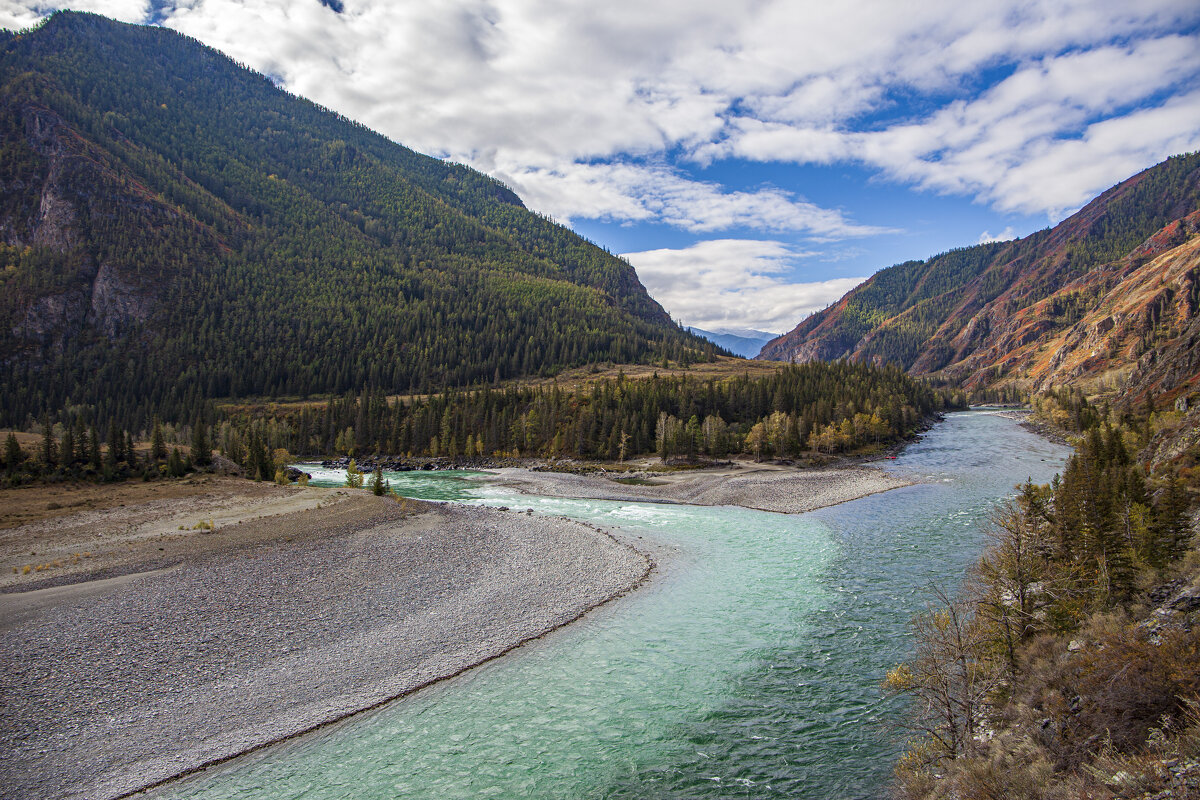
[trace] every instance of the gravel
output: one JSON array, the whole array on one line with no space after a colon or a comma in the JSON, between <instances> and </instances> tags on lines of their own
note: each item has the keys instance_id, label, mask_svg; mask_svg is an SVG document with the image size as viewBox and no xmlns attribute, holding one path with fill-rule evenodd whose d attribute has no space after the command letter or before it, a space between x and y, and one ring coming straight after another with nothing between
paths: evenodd
<instances>
[{"instance_id":1,"label":"gravel","mask_svg":"<svg viewBox=\"0 0 1200 800\"><path fill-rule=\"evenodd\" d=\"M622 484L609 475L586 475L506 469L497 471L505 484L520 491L552 496L642 502L675 503L707 506L730 505L781 513L801 513L908 485L912 482L869 467L826 469L789 469L745 463L734 470L721 469L645 476L659 485Z\"/></svg>"},{"instance_id":2,"label":"gravel","mask_svg":"<svg viewBox=\"0 0 1200 800\"><path fill-rule=\"evenodd\" d=\"M0 784L5 798L113 798L348 716L485 661L571 621L639 583L650 571L648 558L608 535L581 523L488 509L436 506L417 516L405 515L399 504L367 496L337 507L259 521L278 530L275 538L247 535L253 546L190 557L174 567L142 575L56 588L53 602L38 599L38 592L4 595L5 630L0 640L0 753Z\"/></svg>"}]
</instances>

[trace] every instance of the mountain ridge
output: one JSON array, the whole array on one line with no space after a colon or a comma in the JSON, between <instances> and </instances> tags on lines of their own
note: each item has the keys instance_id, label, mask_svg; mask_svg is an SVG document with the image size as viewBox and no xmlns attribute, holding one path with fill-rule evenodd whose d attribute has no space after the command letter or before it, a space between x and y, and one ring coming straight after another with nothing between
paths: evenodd
<instances>
[{"instance_id":1,"label":"mountain ridge","mask_svg":"<svg viewBox=\"0 0 1200 800\"><path fill-rule=\"evenodd\" d=\"M704 330L694 326L689 326L685 328L690 332L700 336L737 355L747 358L752 358L758 355L764 345L775 338L776 334L750 329L720 329L713 331Z\"/></svg>"},{"instance_id":2,"label":"mountain ridge","mask_svg":"<svg viewBox=\"0 0 1200 800\"><path fill-rule=\"evenodd\" d=\"M1137 380L1133 390L1141 396L1151 387L1140 380L1160 349L1190 347L1199 265L1193 242L1200 208L1200 154L1177 155L1112 187L1058 225L1017 240L961 248L921 261L911 261L881 270L830 307L805 319L788 333L768 344L760 357L777 360L840 359L898 363L913 374L937 376L978 388L1012 384L1037 391L1068 383ZM1178 372L1172 377L1160 376L1153 389L1168 400L1197 386L1197 375ZM1120 294L1142 286L1136 308L1120 302ZM1120 320L1088 316L1110 306L1119 307ZM1105 337L1105 353L1094 353L1097 337L1119 328L1118 332ZM1105 327L1100 333L1086 331L1088 325Z\"/></svg>"},{"instance_id":3,"label":"mountain ridge","mask_svg":"<svg viewBox=\"0 0 1200 800\"><path fill-rule=\"evenodd\" d=\"M526 208L510 188L474 170L422 155L278 87L205 45L166 29L125 24L78 12L57 12L33 30L0 36L0 288L0 397L9 422L72 402L95 406L102 416L143 417L152 412L185 414L204 398L328 394L371 387L400 392L488 382L605 361L632 363L708 357L716 348L678 328L648 294L630 264Z\"/></svg>"}]
</instances>

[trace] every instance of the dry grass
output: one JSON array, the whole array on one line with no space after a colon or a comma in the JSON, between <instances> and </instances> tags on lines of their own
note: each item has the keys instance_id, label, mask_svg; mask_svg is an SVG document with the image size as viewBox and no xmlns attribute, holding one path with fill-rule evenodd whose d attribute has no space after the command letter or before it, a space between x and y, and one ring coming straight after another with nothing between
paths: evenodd
<instances>
[{"instance_id":1,"label":"dry grass","mask_svg":"<svg viewBox=\"0 0 1200 800\"><path fill-rule=\"evenodd\" d=\"M1126 613L1096 614L1072 637L1044 635L1025 646L1022 672L1010 700L991 721L998 731L974 757L939 763L924 758L918 742L896 768L898 795L910 798L1028 798L1032 800L1074 800L1078 798L1149 798L1167 790L1184 790L1171 798L1193 797L1184 784L1200 780L1200 644L1200 630L1180 626L1163 628L1155 633ZM1071 651L1067 641L1076 640L1082 645Z\"/></svg>"},{"instance_id":2,"label":"dry grass","mask_svg":"<svg viewBox=\"0 0 1200 800\"><path fill-rule=\"evenodd\" d=\"M106 484L82 483L38 484L0 490L0 529L7 529L34 522L66 516L87 510L99 510L154 501L194 498L210 494L218 487L226 486L233 480L214 476L199 476L178 481L160 481L147 483L140 480ZM235 485L239 492L254 494L260 491L255 483L242 480Z\"/></svg>"},{"instance_id":3,"label":"dry grass","mask_svg":"<svg viewBox=\"0 0 1200 800\"><path fill-rule=\"evenodd\" d=\"M609 364L571 369L549 378L529 378L506 381L501 384L501 389L513 386L545 387L556 384L564 389L575 390L601 381L614 379L623 374L630 379L647 379L657 374L661 377L675 377L688 376L699 380L726 379L748 374L752 377L770 376L785 366L785 362L751 360L734 357L719 357L716 361L709 363L696 363L684 368L672 361L666 369L662 365L632 364ZM326 399L281 398L272 400L264 399L220 404L221 409L229 413L256 416L276 414L285 416L309 408L322 408L328 403ZM429 394L388 395L388 402L422 400L434 396Z\"/></svg>"},{"instance_id":4,"label":"dry grass","mask_svg":"<svg viewBox=\"0 0 1200 800\"><path fill-rule=\"evenodd\" d=\"M724 379L740 376L748 373L753 377L761 377L774 374L785 366L785 362L759 361L728 357L719 357L717 361L710 363L697 363L683 369L673 362L667 370L660 365L609 365L598 368L586 367L567 371L553 378L519 381L521 385L546 386L556 383L563 388L576 388L589 385L601 380L617 378L622 372L629 379L646 379L656 374L662 377L677 377L688 376L699 380Z\"/></svg>"}]
</instances>

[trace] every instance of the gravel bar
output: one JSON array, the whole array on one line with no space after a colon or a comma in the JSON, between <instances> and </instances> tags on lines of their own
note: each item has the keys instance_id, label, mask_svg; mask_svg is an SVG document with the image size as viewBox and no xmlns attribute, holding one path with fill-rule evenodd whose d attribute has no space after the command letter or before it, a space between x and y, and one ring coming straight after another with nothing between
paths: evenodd
<instances>
[{"instance_id":1,"label":"gravel bar","mask_svg":"<svg viewBox=\"0 0 1200 800\"><path fill-rule=\"evenodd\" d=\"M5 624L0 643L0 753L0 787L10 800L119 797L376 706L492 658L560 626L639 584L652 569L647 557L604 532L578 522L492 509L426 505L416 516L393 501L363 495L330 509L313 510L243 525L252 547L187 557L182 563L147 573L42 590L58 593L48 600L35 591L0 596ZM252 536L253 526L275 526L277 537Z\"/></svg>"},{"instance_id":2,"label":"gravel bar","mask_svg":"<svg viewBox=\"0 0 1200 800\"><path fill-rule=\"evenodd\" d=\"M708 470L647 476L648 485L618 483L616 478L625 477L618 473L610 475L583 475L567 473L539 472L510 468L495 471L507 486L527 493L562 497L709 506L728 505L780 513L801 513L909 485L913 482L868 466L828 469L796 469L761 466L745 463L732 470Z\"/></svg>"}]
</instances>

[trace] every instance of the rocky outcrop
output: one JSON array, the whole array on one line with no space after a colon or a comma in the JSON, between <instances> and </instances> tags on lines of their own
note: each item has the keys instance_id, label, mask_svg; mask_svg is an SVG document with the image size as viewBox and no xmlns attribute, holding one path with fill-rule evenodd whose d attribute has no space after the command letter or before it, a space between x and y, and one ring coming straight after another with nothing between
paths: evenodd
<instances>
[{"instance_id":1,"label":"rocky outcrop","mask_svg":"<svg viewBox=\"0 0 1200 800\"><path fill-rule=\"evenodd\" d=\"M138 284L136 268L108 262L97 264L84 244L81 230L86 229L94 201L99 195L133 210L132 219L152 220L178 215L158 201L119 183L102 156L87 144L56 113L32 103L16 104L25 143L39 168L9 179L2 188L26 199L24 205L9 202L0 216L0 238L5 244L50 251L62 266L56 277L59 285L46 293L17 298L18 309L24 304L10 330L15 348L32 345L61 350L63 343L90 327L109 340L117 339L135 326L148 320L157 305L154 294Z\"/></svg>"},{"instance_id":2,"label":"rocky outcrop","mask_svg":"<svg viewBox=\"0 0 1200 800\"><path fill-rule=\"evenodd\" d=\"M153 300L121 277L117 270L107 263L100 267L92 286L88 320L109 339L116 339L131 326L145 321L150 315L154 306Z\"/></svg>"},{"instance_id":3,"label":"rocky outcrop","mask_svg":"<svg viewBox=\"0 0 1200 800\"><path fill-rule=\"evenodd\" d=\"M86 298L81 291L72 291L60 294L40 297L29 306L23 318L12 330L13 336L43 345L56 339L60 340L65 330L78 327L78 323L83 319L87 307Z\"/></svg>"}]
</instances>

